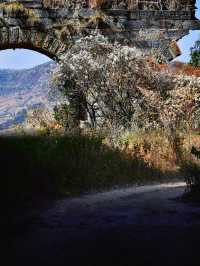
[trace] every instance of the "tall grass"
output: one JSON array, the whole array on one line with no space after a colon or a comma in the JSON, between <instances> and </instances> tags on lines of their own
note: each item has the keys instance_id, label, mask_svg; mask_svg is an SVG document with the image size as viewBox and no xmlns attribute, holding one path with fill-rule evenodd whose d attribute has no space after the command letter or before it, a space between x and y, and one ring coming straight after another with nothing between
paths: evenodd
<instances>
[{"instance_id":1,"label":"tall grass","mask_svg":"<svg viewBox=\"0 0 200 266\"><path fill-rule=\"evenodd\" d=\"M142 159L148 166L158 170L162 173L169 172L174 172L178 171L179 167L177 157L180 157L179 153L182 146L182 141L180 137L173 139L169 137L164 130L159 129L157 130L146 131L136 132L130 132L128 131L119 136L116 142L116 147L118 147L125 152L135 157Z\"/></svg>"},{"instance_id":2,"label":"tall grass","mask_svg":"<svg viewBox=\"0 0 200 266\"><path fill-rule=\"evenodd\" d=\"M96 134L74 134L62 136L57 135L53 136L36 136L0 137L0 155L1 171L0 186L1 194L4 198L11 199L20 199L27 195L45 194L60 195L75 195L86 192L103 190L111 188L116 185L121 186L129 184L142 183L166 180L165 178L178 178L182 175L184 178L188 173L188 165L190 166L191 162L200 163L190 152L192 145L200 143L200 135L195 134L191 137L185 136L178 151L182 151L182 160L180 164L177 164L174 148L164 131L155 130L150 132L139 132L137 133L125 132L115 139L114 145L110 146L108 140Z\"/></svg>"},{"instance_id":3,"label":"tall grass","mask_svg":"<svg viewBox=\"0 0 200 266\"><path fill-rule=\"evenodd\" d=\"M102 143L102 138L95 136L72 135L68 136L43 137L41 136L35 137L12 137L8 138L0 137L0 149L1 175L0 182L1 194L17 198L22 197L27 194L36 193L46 193L70 195L76 194L88 191L106 189L116 185L135 183L142 182L146 180L156 180L159 176L159 172L151 167L143 160L133 155L108 146Z\"/></svg>"}]
</instances>

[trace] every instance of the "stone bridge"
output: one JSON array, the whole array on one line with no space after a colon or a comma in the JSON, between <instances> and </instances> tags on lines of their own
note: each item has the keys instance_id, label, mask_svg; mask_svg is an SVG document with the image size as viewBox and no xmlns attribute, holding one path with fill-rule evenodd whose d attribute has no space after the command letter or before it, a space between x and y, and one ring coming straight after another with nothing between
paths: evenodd
<instances>
[{"instance_id":1,"label":"stone bridge","mask_svg":"<svg viewBox=\"0 0 200 266\"><path fill-rule=\"evenodd\" d=\"M25 48L38 51L56 60L72 45L76 39L88 34L95 29L99 29L100 32L108 37L111 41L116 40L125 44L136 46L148 53L152 48L156 51L156 55L162 57L164 61L169 61L181 53L175 42L190 32L189 30L200 28L200 23L195 17L195 1L191 0L150 0L148 1L134 0L36 0L0 0L0 49L17 48Z\"/></svg>"}]
</instances>

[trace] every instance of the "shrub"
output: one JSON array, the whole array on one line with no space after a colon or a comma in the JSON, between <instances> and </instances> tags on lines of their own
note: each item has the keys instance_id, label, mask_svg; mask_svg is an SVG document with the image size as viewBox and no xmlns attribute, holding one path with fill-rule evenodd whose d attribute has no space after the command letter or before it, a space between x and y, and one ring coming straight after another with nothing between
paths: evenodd
<instances>
[{"instance_id":1,"label":"shrub","mask_svg":"<svg viewBox=\"0 0 200 266\"><path fill-rule=\"evenodd\" d=\"M190 191L190 192L195 193L197 192L200 193L200 165L199 161L200 155L200 151L198 150L193 146L191 150L191 155L186 156L186 159L182 161L182 171L184 172L185 178L186 183ZM190 156L193 155L194 157Z\"/></svg>"},{"instance_id":2,"label":"shrub","mask_svg":"<svg viewBox=\"0 0 200 266\"><path fill-rule=\"evenodd\" d=\"M200 192L200 165L192 161L187 161L189 162L185 162L184 167L185 168L183 168L186 175L185 179L186 183L188 186L190 190L199 190Z\"/></svg>"},{"instance_id":3,"label":"shrub","mask_svg":"<svg viewBox=\"0 0 200 266\"><path fill-rule=\"evenodd\" d=\"M198 41L200 40L196 41L194 46L191 49L191 57L190 64L196 67L200 67L200 41Z\"/></svg>"},{"instance_id":4,"label":"shrub","mask_svg":"<svg viewBox=\"0 0 200 266\"><path fill-rule=\"evenodd\" d=\"M174 172L178 171L179 163L178 157L180 159L182 151L180 147L182 146L182 141L179 136L176 140L176 145L171 143L169 137L164 130L158 129L156 130L142 131L134 132L126 131L121 133L118 137L114 136L114 140L113 140L115 147L118 147L119 149L131 154L135 157L140 158L146 162L148 166L157 169L161 172L164 173L168 171Z\"/></svg>"}]
</instances>

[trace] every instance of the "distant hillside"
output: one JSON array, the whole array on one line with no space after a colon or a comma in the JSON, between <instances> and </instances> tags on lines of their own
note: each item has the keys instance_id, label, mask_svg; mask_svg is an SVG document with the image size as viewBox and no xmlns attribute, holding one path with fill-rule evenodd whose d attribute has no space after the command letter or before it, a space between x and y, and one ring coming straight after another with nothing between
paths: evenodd
<instances>
[{"instance_id":1,"label":"distant hillside","mask_svg":"<svg viewBox=\"0 0 200 266\"><path fill-rule=\"evenodd\" d=\"M42 88L46 89L48 85L48 82L51 71L55 63L53 63L49 62L35 67L30 69L20 70L0 69L0 96L9 95L9 94L18 93L19 91L26 90L31 90L39 86L41 88Z\"/></svg>"},{"instance_id":2,"label":"distant hillside","mask_svg":"<svg viewBox=\"0 0 200 266\"><path fill-rule=\"evenodd\" d=\"M27 111L30 109L39 107L44 108L51 108L55 104L52 98L49 93L49 83L52 71L55 66L55 62L50 62L35 67L31 69L19 70L14 70L6 69L0 70L0 130L6 129L15 124L21 123L25 120Z\"/></svg>"}]
</instances>

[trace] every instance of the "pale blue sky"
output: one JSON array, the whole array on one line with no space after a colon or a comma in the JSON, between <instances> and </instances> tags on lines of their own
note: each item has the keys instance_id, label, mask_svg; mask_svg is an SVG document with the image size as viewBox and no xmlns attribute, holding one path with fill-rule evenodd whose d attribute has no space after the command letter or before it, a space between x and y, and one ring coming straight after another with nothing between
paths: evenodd
<instances>
[{"instance_id":1,"label":"pale blue sky","mask_svg":"<svg viewBox=\"0 0 200 266\"><path fill-rule=\"evenodd\" d=\"M40 53L36 52L32 50L24 49L18 49L14 50L10 49L6 49L8 50L4 50L0 51L0 68L3 69L7 68L12 69L19 69L30 68L43 63L47 62L51 60L50 58Z\"/></svg>"},{"instance_id":2,"label":"pale blue sky","mask_svg":"<svg viewBox=\"0 0 200 266\"><path fill-rule=\"evenodd\" d=\"M1 69L5 68L18 69L30 68L43 63L50 61L50 58L37 52L31 50L23 49L19 49L13 50L10 49L6 50L0 51L0 67ZM194 43L194 42L200 38L200 30L198 31L191 31L189 35L186 36L178 42L180 47L182 51L182 55L176 59L181 61L188 62L190 57L190 48ZM197 0L196 5L199 9L196 13L196 15L200 20L200 0Z\"/></svg>"}]
</instances>

